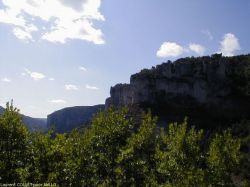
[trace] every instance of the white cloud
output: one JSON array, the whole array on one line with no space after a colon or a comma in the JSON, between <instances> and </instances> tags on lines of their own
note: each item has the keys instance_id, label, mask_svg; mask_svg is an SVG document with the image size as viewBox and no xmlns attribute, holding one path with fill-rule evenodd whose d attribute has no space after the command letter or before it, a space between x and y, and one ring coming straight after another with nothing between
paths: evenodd
<instances>
[{"instance_id":1,"label":"white cloud","mask_svg":"<svg viewBox=\"0 0 250 187\"><path fill-rule=\"evenodd\" d=\"M164 42L158 50L156 55L158 56L156 57L163 57L161 58L168 57L176 57L184 53L185 51L185 49L181 46L173 42Z\"/></svg>"},{"instance_id":2,"label":"white cloud","mask_svg":"<svg viewBox=\"0 0 250 187\"><path fill-rule=\"evenodd\" d=\"M25 68L24 70L25 70L27 74L29 74L32 79L36 81L40 80L45 78L45 75L41 73L37 72L32 72L29 70Z\"/></svg>"},{"instance_id":3,"label":"white cloud","mask_svg":"<svg viewBox=\"0 0 250 187\"><path fill-rule=\"evenodd\" d=\"M35 80L39 80L44 78L45 76L41 73L36 72L32 72L30 75L32 79L33 78Z\"/></svg>"},{"instance_id":4,"label":"white cloud","mask_svg":"<svg viewBox=\"0 0 250 187\"><path fill-rule=\"evenodd\" d=\"M2 4L4 5L4 8L0 9L0 22L6 24L13 26L13 32L17 38L24 40L32 40L34 33L40 31L38 35L42 39L52 42L64 43L68 40L73 39L78 39L87 41L91 42L95 44L104 44L103 34L100 29L95 28L94 21L105 21L104 16L100 12L101 0L31 0L2 0Z\"/></svg>"},{"instance_id":5,"label":"white cloud","mask_svg":"<svg viewBox=\"0 0 250 187\"><path fill-rule=\"evenodd\" d=\"M37 107L33 105L29 105L28 108L33 109L37 109Z\"/></svg>"},{"instance_id":6,"label":"white cloud","mask_svg":"<svg viewBox=\"0 0 250 187\"><path fill-rule=\"evenodd\" d=\"M79 89L76 85L68 84L66 86L65 84L65 89L68 90L79 90Z\"/></svg>"},{"instance_id":7,"label":"white cloud","mask_svg":"<svg viewBox=\"0 0 250 187\"><path fill-rule=\"evenodd\" d=\"M83 71L87 71L87 69L85 67L81 66L80 65L79 70Z\"/></svg>"},{"instance_id":8,"label":"white cloud","mask_svg":"<svg viewBox=\"0 0 250 187\"><path fill-rule=\"evenodd\" d=\"M208 30L202 30L201 32L207 36L210 41L213 40L213 36L211 32Z\"/></svg>"},{"instance_id":9,"label":"white cloud","mask_svg":"<svg viewBox=\"0 0 250 187\"><path fill-rule=\"evenodd\" d=\"M87 84L86 84L85 88L87 89L94 90L98 90L100 89L94 86L91 86Z\"/></svg>"},{"instance_id":10,"label":"white cloud","mask_svg":"<svg viewBox=\"0 0 250 187\"><path fill-rule=\"evenodd\" d=\"M55 104L65 104L67 102L65 100L59 99L53 99L55 100L51 100L48 102Z\"/></svg>"},{"instance_id":11,"label":"white cloud","mask_svg":"<svg viewBox=\"0 0 250 187\"><path fill-rule=\"evenodd\" d=\"M48 79L51 81L54 81L56 79L52 77Z\"/></svg>"},{"instance_id":12,"label":"white cloud","mask_svg":"<svg viewBox=\"0 0 250 187\"><path fill-rule=\"evenodd\" d=\"M6 78L2 78L1 81L4 82L11 82L11 80L9 78L5 77Z\"/></svg>"},{"instance_id":13,"label":"white cloud","mask_svg":"<svg viewBox=\"0 0 250 187\"><path fill-rule=\"evenodd\" d=\"M189 49L194 52L198 54L199 55L203 55L206 49L204 49L206 48L201 45L193 43L192 43L190 44L189 45Z\"/></svg>"},{"instance_id":14,"label":"white cloud","mask_svg":"<svg viewBox=\"0 0 250 187\"><path fill-rule=\"evenodd\" d=\"M222 55L225 56L231 56L235 55L235 51L240 50L240 45L238 39L235 35L231 33L228 33L224 35L223 39L220 43L221 45L220 49L220 53L224 54Z\"/></svg>"},{"instance_id":15,"label":"white cloud","mask_svg":"<svg viewBox=\"0 0 250 187\"><path fill-rule=\"evenodd\" d=\"M22 29L18 28L14 28L13 31L13 33L18 39L23 40L32 40L32 37L30 33Z\"/></svg>"}]
</instances>

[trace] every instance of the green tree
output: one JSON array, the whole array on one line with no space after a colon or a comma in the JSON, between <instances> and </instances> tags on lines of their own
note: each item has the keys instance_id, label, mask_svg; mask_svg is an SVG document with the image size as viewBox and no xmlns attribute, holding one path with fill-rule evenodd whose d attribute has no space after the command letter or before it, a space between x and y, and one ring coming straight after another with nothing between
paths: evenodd
<instances>
[{"instance_id":1,"label":"green tree","mask_svg":"<svg viewBox=\"0 0 250 187\"><path fill-rule=\"evenodd\" d=\"M35 132L31 134L31 145L29 146L30 154L30 160L28 168L29 170L29 175L28 180L31 182L47 182L48 176L50 172L49 162L50 163L51 162L48 157L51 141L51 131L50 131L46 134L44 134L40 132Z\"/></svg>"},{"instance_id":2,"label":"green tree","mask_svg":"<svg viewBox=\"0 0 250 187\"><path fill-rule=\"evenodd\" d=\"M91 123L90 127L83 129L77 129L68 134L57 134L51 130L45 134L40 132L30 133L24 125L17 109L12 105L7 104L5 112L0 117L0 183L27 182L39 183L48 182L56 183L60 186L162 186L176 187L181 186L185 187L190 186L234 186L232 176L237 168L240 160L240 141L232 136L231 131L227 130L220 134L215 134L209 138L205 137L203 130L198 130L188 127L187 120L180 124L175 123L169 124L167 128L160 131L156 126L158 120L149 113L143 116L139 126L137 120L130 119L126 108L116 110L111 108L96 115Z\"/></svg>"},{"instance_id":3,"label":"green tree","mask_svg":"<svg viewBox=\"0 0 250 187\"><path fill-rule=\"evenodd\" d=\"M204 159L204 156L201 149L201 141L203 137L203 130L196 131L194 128L188 129L187 120L186 120L181 124L174 123L169 125L167 132L161 131L161 144L157 148L156 159L158 160L157 169L159 173L159 183L169 186L181 186L185 187L192 186L204 186L205 175L201 165Z\"/></svg>"},{"instance_id":4,"label":"green tree","mask_svg":"<svg viewBox=\"0 0 250 187\"><path fill-rule=\"evenodd\" d=\"M167 132L162 131L161 136L161 141L157 148L156 158L157 160L158 182L167 186L182 186L186 187L191 186L234 186L232 176L239 163L240 157L240 140L233 138L230 130L225 130L222 135L216 134L213 138L209 139L205 138L202 130L196 130L193 128L188 128L186 119L182 124L170 124L168 128Z\"/></svg>"},{"instance_id":5,"label":"green tree","mask_svg":"<svg viewBox=\"0 0 250 187\"><path fill-rule=\"evenodd\" d=\"M117 159L118 167L116 168L117 182L120 186L138 186L153 185L155 182L155 160L154 158L157 141L156 130L156 118L152 118L151 114L149 113L144 115L140 126L137 132L133 133L131 137L128 138L126 146L121 149Z\"/></svg>"},{"instance_id":6,"label":"green tree","mask_svg":"<svg viewBox=\"0 0 250 187\"><path fill-rule=\"evenodd\" d=\"M70 186L73 179L72 174L74 174L75 168L72 162L72 153L73 155L72 149L74 145L71 143L69 138L64 134L55 134L52 130L45 134L40 133L42 132L37 132L32 134L32 142L30 146L30 154L29 171L29 175L28 182L44 183L42 182L56 183L61 186Z\"/></svg>"},{"instance_id":7,"label":"green tree","mask_svg":"<svg viewBox=\"0 0 250 187\"><path fill-rule=\"evenodd\" d=\"M128 110L125 108L117 110L111 108L106 111L100 113L96 115L91 124L91 127L85 131L82 145L82 151L79 151L84 154L81 156L79 173L83 183L83 185L94 186L101 184L111 186L116 184L115 171L117 163L116 164L116 159L119 152L120 148L124 146L128 137L130 136L133 126L131 126L131 122L128 116Z\"/></svg>"},{"instance_id":8,"label":"green tree","mask_svg":"<svg viewBox=\"0 0 250 187\"><path fill-rule=\"evenodd\" d=\"M19 182L25 180L25 176L27 175L26 165L28 161L28 155L29 133L26 127L23 123L18 109L14 107L12 103L11 104L7 103L5 111L0 115L0 182Z\"/></svg>"},{"instance_id":9,"label":"green tree","mask_svg":"<svg viewBox=\"0 0 250 187\"><path fill-rule=\"evenodd\" d=\"M214 138L212 139L210 144L209 147L207 159L208 171L208 176L209 183L213 186L233 186L232 175L238 165L240 161L240 141L239 139L235 139L233 138L230 130L225 130L222 135L217 134L216 133Z\"/></svg>"}]
</instances>

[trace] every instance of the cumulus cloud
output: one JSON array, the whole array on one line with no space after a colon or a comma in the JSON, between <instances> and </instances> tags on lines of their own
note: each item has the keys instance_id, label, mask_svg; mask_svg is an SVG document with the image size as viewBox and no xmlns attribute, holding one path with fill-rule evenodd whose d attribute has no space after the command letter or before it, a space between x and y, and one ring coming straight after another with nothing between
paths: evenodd
<instances>
[{"instance_id":1,"label":"cumulus cloud","mask_svg":"<svg viewBox=\"0 0 250 187\"><path fill-rule=\"evenodd\" d=\"M19 28L15 28L13 29L13 33L18 39L23 40L27 40L25 41L29 40L32 40L32 37L30 33L23 30Z\"/></svg>"},{"instance_id":2,"label":"cumulus cloud","mask_svg":"<svg viewBox=\"0 0 250 187\"><path fill-rule=\"evenodd\" d=\"M86 84L85 88L87 89L94 90L98 90L100 89L94 86L91 86L87 84Z\"/></svg>"},{"instance_id":3,"label":"cumulus cloud","mask_svg":"<svg viewBox=\"0 0 250 187\"><path fill-rule=\"evenodd\" d=\"M158 56L156 57L163 57L161 58L170 57L176 57L184 53L185 51L185 49L181 46L173 42L164 42L158 50L156 55Z\"/></svg>"},{"instance_id":4,"label":"cumulus cloud","mask_svg":"<svg viewBox=\"0 0 250 187\"><path fill-rule=\"evenodd\" d=\"M0 80L3 82L11 82L11 80L9 78L5 77Z\"/></svg>"},{"instance_id":5,"label":"cumulus cloud","mask_svg":"<svg viewBox=\"0 0 250 187\"><path fill-rule=\"evenodd\" d=\"M87 71L87 69L85 67L81 66L80 65L79 70L83 71Z\"/></svg>"},{"instance_id":6,"label":"cumulus cloud","mask_svg":"<svg viewBox=\"0 0 250 187\"><path fill-rule=\"evenodd\" d=\"M63 2L64 4L69 6L79 11L81 11L83 7L83 2L86 2L86 0L61 0L62 4Z\"/></svg>"},{"instance_id":7,"label":"cumulus cloud","mask_svg":"<svg viewBox=\"0 0 250 187\"><path fill-rule=\"evenodd\" d=\"M238 39L235 35L231 33L228 33L224 35L223 39L220 43L221 47L220 45L220 52L218 52L223 54L223 56L231 56L235 55L235 51L240 50L240 45Z\"/></svg>"},{"instance_id":8,"label":"cumulus cloud","mask_svg":"<svg viewBox=\"0 0 250 187\"><path fill-rule=\"evenodd\" d=\"M194 52L198 54L199 55L203 55L206 49L205 50L205 46L204 48L203 46L199 44L192 43L190 44L189 45L189 49Z\"/></svg>"},{"instance_id":9,"label":"cumulus cloud","mask_svg":"<svg viewBox=\"0 0 250 187\"><path fill-rule=\"evenodd\" d=\"M66 90L79 90L79 88L75 85L70 84L66 84L65 87Z\"/></svg>"},{"instance_id":10,"label":"cumulus cloud","mask_svg":"<svg viewBox=\"0 0 250 187\"><path fill-rule=\"evenodd\" d=\"M17 0L2 0L2 4L4 5L4 8L0 9L0 22L2 23L11 25L13 28L13 33L18 39L25 40L32 40L35 32L39 32L39 37L50 42L55 42L64 43L68 40L72 39L76 39L83 40L91 42L95 44L104 44L103 34L100 29L95 28L94 21L103 21L105 20L104 16L100 13L101 0Z\"/></svg>"},{"instance_id":11,"label":"cumulus cloud","mask_svg":"<svg viewBox=\"0 0 250 187\"><path fill-rule=\"evenodd\" d=\"M51 100L48 102L55 104L65 104L67 102L65 100L61 99L53 99L55 100Z\"/></svg>"},{"instance_id":12,"label":"cumulus cloud","mask_svg":"<svg viewBox=\"0 0 250 187\"><path fill-rule=\"evenodd\" d=\"M54 81L56 79L52 77L48 79L51 81Z\"/></svg>"},{"instance_id":13,"label":"cumulus cloud","mask_svg":"<svg viewBox=\"0 0 250 187\"><path fill-rule=\"evenodd\" d=\"M40 80L45 78L45 75L41 73L37 72L33 72L25 68L26 69L24 69L27 74L30 75L31 78L36 81Z\"/></svg>"}]
</instances>

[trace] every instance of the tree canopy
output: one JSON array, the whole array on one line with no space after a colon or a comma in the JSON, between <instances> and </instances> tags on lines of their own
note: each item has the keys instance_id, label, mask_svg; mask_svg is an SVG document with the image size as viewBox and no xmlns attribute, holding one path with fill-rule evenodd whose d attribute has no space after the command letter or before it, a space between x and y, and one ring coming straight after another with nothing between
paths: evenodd
<instances>
[{"instance_id":1,"label":"tree canopy","mask_svg":"<svg viewBox=\"0 0 250 187\"><path fill-rule=\"evenodd\" d=\"M240 153L240 141L232 135L231 130L226 130L221 133L213 134L208 138L203 130L199 130L189 126L186 119L180 124L175 123L169 124L167 128L161 129L156 125L158 120L149 113L144 114L139 125L135 124L132 118L128 114L127 108L118 109L110 108L103 112L98 113L93 119L91 125L85 129L78 129L66 134L57 134L52 130L46 133L36 132L30 133L23 123L16 108L11 104L7 104L5 111L0 117L0 183L26 182L35 183L42 183L46 182L55 183L59 186L178 186L235 186L234 182L232 178L239 166L241 156Z\"/></svg>"}]
</instances>

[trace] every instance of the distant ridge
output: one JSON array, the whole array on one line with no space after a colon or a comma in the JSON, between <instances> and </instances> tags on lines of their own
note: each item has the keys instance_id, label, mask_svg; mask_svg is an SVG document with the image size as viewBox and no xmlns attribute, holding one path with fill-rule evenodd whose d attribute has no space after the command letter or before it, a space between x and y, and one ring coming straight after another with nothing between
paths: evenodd
<instances>
[{"instance_id":1,"label":"distant ridge","mask_svg":"<svg viewBox=\"0 0 250 187\"><path fill-rule=\"evenodd\" d=\"M56 132L61 133L68 132L75 128L78 128L87 126L90 122L92 118L96 113L104 110L105 106L106 105L96 105L92 106L77 106L64 108L54 112L48 115L47 119L45 118L34 118L20 114L23 119L24 124L27 125L28 129L31 131L40 131L44 132L53 127ZM0 106L0 115L5 110L4 108Z\"/></svg>"},{"instance_id":2,"label":"distant ridge","mask_svg":"<svg viewBox=\"0 0 250 187\"><path fill-rule=\"evenodd\" d=\"M34 118L21 114L21 116L25 125L27 125L28 129L31 131L46 131L46 127L47 119L45 118ZM4 112L5 109L4 108L0 106L0 114Z\"/></svg>"},{"instance_id":3,"label":"distant ridge","mask_svg":"<svg viewBox=\"0 0 250 187\"><path fill-rule=\"evenodd\" d=\"M0 112L1 114L4 110L4 109L1 105L0 107Z\"/></svg>"},{"instance_id":4,"label":"distant ridge","mask_svg":"<svg viewBox=\"0 0 250 187\"><path fill-rule=\"evenodd\" d=\"M59 110L52 113L47 116L47 127L49 128L54 127L56 132L62 133L71 131L71 130L75 128L84 127L89 124L89 123L94 115L95 114L100 111L104 110L105 106L103 105L96 105L94 106L78 106L70 107Z\"/></svg>"}]
</instances>

